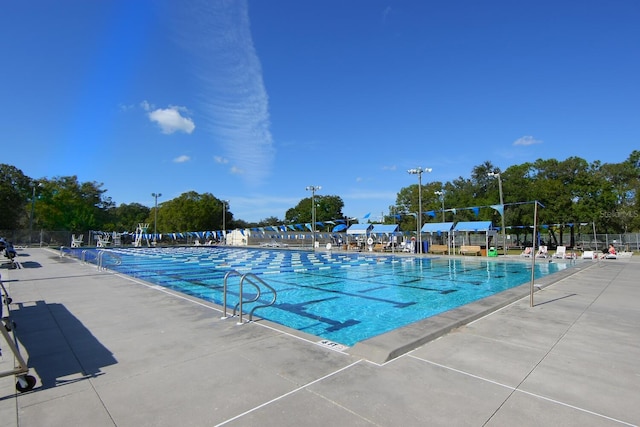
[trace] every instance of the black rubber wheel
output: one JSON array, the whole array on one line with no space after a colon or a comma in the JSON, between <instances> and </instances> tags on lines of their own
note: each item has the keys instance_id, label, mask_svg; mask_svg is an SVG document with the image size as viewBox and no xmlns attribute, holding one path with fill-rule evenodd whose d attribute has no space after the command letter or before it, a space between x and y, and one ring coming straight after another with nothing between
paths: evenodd
<instances>
[{"instance_id":1,"label":"black rubber wheel","mask_svg":"<svg viewBox=\"0 0 640 427\"><path fill-rule=\"evenodd\" d=\"M16 384L16 388L19 392L23 392L31 390L35 386L37 381L35 377L30 375L27 375L23 377L27 384L23 387L19 380Z\"/></svg>"},{"instance_id":2,"label":"black rubber wheel","mask_svg":"<svg viewBox=\"0 0 640 427\"><path fill-rule=\"evenodd\" d=\"M8 305L12 303L12 298L10 297L6 297L5 299L5 303Z\"/></svg>"}]
</instances>

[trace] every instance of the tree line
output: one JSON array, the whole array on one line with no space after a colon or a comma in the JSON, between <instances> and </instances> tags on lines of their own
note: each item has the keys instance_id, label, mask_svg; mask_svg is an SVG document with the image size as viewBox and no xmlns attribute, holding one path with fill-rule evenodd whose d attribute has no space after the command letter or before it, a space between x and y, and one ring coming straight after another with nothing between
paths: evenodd
<instances>
[{"instance_id":1,"label":"tree line","mask_svg":"<svg viewBox=\"0 0 640 427\"><path fill-rule=\"evenodd\" d=\"M502 220L500 212L491 206L500 205L500 185L504 203L504 219L507 226L525 226L533 224L533 201L539 202L538 223L543 224L564 225L580 223L594 223L601 234L640 231L640 202L638 195L640 184L640 151L634 150L625 161L618 163L589 162L576 156L562 161L554 159L539 159L533 162L510 166L504 172L487 161L473 168L470 177L459 177L449 182L435 181L410 185L399 190L395 203L379 219L385 223L399 223L401 230L416 230L417 212L423 211L422 223L447 221L488 220L499 226ZM118 231L134 231L138 223L154 223L156 216L158 233L259 227L271 225L304 224L312 221L312 199L308 196L286 211L284 218L270 217L254 223L235 218L225 202L209 193L186 192L176 198L160 203L157 211L138 203L116 205L101 182L79 182L76 176L33 179L12 165L0 164L0 230L37 229L83 232L89 230ZM336 195L315 195L317 222L345 219L343 199ZM418 206L421 197L423 206Z\"/></svg>"}]
</instances>

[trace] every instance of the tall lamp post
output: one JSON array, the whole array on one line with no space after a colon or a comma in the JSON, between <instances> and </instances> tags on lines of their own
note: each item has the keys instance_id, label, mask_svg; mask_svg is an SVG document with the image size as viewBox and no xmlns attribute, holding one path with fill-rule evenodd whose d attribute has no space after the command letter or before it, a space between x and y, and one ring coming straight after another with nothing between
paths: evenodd
<instances>
[{"instance_id":1,"label":"tall lamp post","mask_svg":"<svg viewBox=\"0 0 640 427\"><path fill-rule=\"evenodd\" d=\"M443 223L446 222L445 215L444 196L444 191L436 191L433 193L437 195L441 198L442 204L442 211Z\"/></svg>"},{"instance_id":2,"label":"tall lamp post","mask_svg":"<svg viewBox=\"0 0 640 427\"><path fill-rule=\"evenodd\" d=\"M37 183L37 185L34 181L32 184L32 190L31 209L29 233L29 246L31 246L32 242L33 225L34 221L35 199L36 191L36 187L41 187L43 183Z\"/></svg>"},{"instance_id":3,"label":"tall lamp post","mask_svg":"<svg viewBox=\"0 0 640 427\"><path fill-rule=\"evenodd\" d=\"M313 248L315 251L315 246L316 236L315 232L316 220L315 215L316 217L315 195L315 192L321 189L321 186L315 186L311 185L313 186L307 186L305 190L313 192L312 193L312 197L311 201L312 207L312 240Z\"/></svg>"},{"instance_id":4,"label":"tall lamp post","mask_svg":"<svg viewBox=\"0 0 640 427\"><path fill-rule=\"evenodd\" d=\"M419 205L417 221L417 230L418 234L417 238L418 242L418 249L417 253L422 253L423 251L421 234L422 222L422 199L421 192L422 188L421 179L422 173L426 172L430 172L433 170L430 168L425 168L420 167L413 169L409 169L408 172L410 174L418 175L419 193Z\"/></svg>"},{"instance_id":5,"label":"tall lamp post","mask_svg":"<svg viewBox=\"0 0 640 427\"><path fill-rule=\"evenodd\" d=\"M507 255L506 237L505 230L504 207L503 192L502 185L501 174L497 172L489 172L487 175L490 177L495 177L498 179L499 189L499 194L501 209L501 229L503 240L503 249L504 255Z\"/></svg>"},{"instance_id":6,"label":"tall lamp post","mask_svg":"<svg viewBox=\"0 0 640 427\"><path fill-rule=\"evenodd\" d=\"M226 244L226 212L229 201L230 200L222 200L223 206L223 234L224 244Z\"/></svg>"},{"instance_id":7,"label":"tall lamp post","mask_svg":"<svg viewBox=\"0 0 640 427\"><path fill-rule=\"evenodd\" d=\"M151 196L155 198L154 220L154 232L153 243L154 247L157 243L157 239L156 241L157 235L157 222L158 198L162 196L162 194L160 193L151 193Z\"/></svg>"}]
</instances>

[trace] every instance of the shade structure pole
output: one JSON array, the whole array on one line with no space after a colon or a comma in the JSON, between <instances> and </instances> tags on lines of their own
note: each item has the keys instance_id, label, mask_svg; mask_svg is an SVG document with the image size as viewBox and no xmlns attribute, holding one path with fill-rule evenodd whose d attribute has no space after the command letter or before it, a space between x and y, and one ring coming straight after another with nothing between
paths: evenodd
<instances>
[{"instance_id":1,"label":"shade structure pole","mask_svg":"<svg viewBox=\"0 0 640 427\"><path fill-rule=\"evenodd\" d=\"M531 269L530 292L530 307L534 307L534 294L535 270L536 248L537 221L537 215L538 203L536 200L534 203L534 219L533 232L534 236L532 240L533 240L533 247L531 255Z\"/></svg>"}]
</instances>

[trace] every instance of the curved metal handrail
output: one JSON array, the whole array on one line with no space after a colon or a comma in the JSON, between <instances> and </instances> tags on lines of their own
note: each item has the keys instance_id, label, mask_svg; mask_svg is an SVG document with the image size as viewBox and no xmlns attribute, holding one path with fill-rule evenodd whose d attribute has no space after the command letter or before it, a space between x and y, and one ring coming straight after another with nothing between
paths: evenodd
<instances>
[{"instance_id":1,"label":"curved metal handrail","mask_svg":"<svg viewBox=\"0 0 640 427\"><path fill-rule=\"evenodd\" d=\"M121 257L113 252L104 250L99 250L97 257L97 268L100 270L106 270L108 269L106 265L104 260L105 258L105 254L108 255L107 258L111 257L111 259L115 261L108 265L121 265L122 261Z\"/></svg>"},{"instance_id":2,"label":"curved metal handrail","mask_svg":"<svg viewBox=\"0 0 640 427\"><path fill-rule=\"evenodd\" d=\"M64 257L66 253L71 254L72 254L72 252L70 248L66 246L60 246L59 253L59 257L62 258ZM66 248L66 252L65 250Z\"/></svg>"},{"instance_id":3,"label":"curved metal handrail","mask_svg":"<svg viewBox=\"0 0 640 427\"><path fill-rule=\"evenodd\" d=\"M236 314L236 310L240 309L239 310L239 320L238 324L242 324L243 322L242 318L243 314L242 308L243 302L243 284L245 280L250 273L246 273L241 276L239 287L239 292L240 296L239 301L234 308L233 315L234 317ZM247 282L256 288L256 294L254 298L245 302L249 303L254 302L260 298L261 294L260 287L255 283L250 280Z\"/></svg>"},{"instance_id":4,"label":"curved metal handrail","mask_svg":"<svg viewBox=\"0 0 640 427\"><path fill-rule=\"evenodd\" d=\"M247 273L244 277L248 276L251 278L255 279L260 282L260 283L271 291L273 295L272 301L267 304L257 305L253 307L249 314L249 321L252 321L253 314L255 310L259 308L263 308L271 306L275 303L277 298L277 294L276 290L262 279L256 275L252 273Z\"/></svg>"},{"instance_id":5,"label":"curved metal handrail","mask_svg":"<svg viewBox=\"0 0 640 427\"><path fill-rule=\"evenodd\" d=\"M222 319L226 319L227 317L227 281L229 277L234 276L241 276L241 275L238 271L234 270L229 270L225 275L223 281L223 315Z\"/></svg>"},{"instance_id":6,"label":"curved metal handrail","mask_svg":"<svg viewBox=\"0 0 640 427\"><path fill-rule=\"evenodd\" d=\"M269 289L273 295L272 301L267 304L259 305L253 307L249 314L249 321L252 321L254 311L259 308L269 307L275 303L277 298L277 294L275 289L263 280L253 273L248 273L242 274L235 270L230 270L225 275L223 281L223 319L227 319L227 300L228 278L232 276L240 276L239 289L239 302L235 305L232 316L235 317L237 312L239 312L239 320L238 324L243 324L243 314L242 307L243 303L249 303L258 301L261 295L260 284ZM244 301L243 298L243 286L245 281L256 289L256 296L250 300Z\"/></svg>"}]
</instances>

